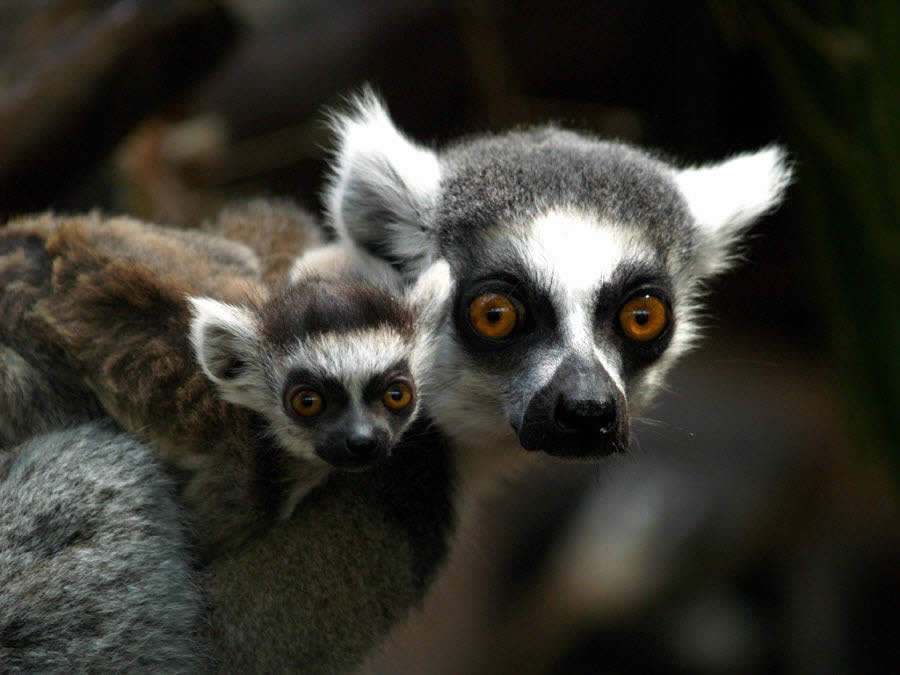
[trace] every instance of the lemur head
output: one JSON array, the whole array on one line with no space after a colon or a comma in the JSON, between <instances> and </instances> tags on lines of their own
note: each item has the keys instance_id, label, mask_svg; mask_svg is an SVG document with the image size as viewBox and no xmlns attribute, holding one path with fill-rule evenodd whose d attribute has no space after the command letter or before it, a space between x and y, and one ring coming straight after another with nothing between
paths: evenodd
<instances>
[{"instance_id":1,"label":"lemur head","mask_svg":"<svg viewBox=\"0 0 900 675\"><path fill-rule=\"evenodd\" d=\"M756 218L778 205L791 174L782 149L770 147L697 168L678 168L631 146L549 126L463 140L439 152L414 143L396 129L378 99L366 93L350 114L336 117L338 147L326 199L329 218L341 236L395 266L405 277L414 278L440 259L450 263L453 287L444 311L440 343L429 382L440 395L428 397L429 412L451 435L479 447L511 440L528 449L569 457L593 457L627 449L631 416L656 393L668 368L696 337L698 300L705 280L729 266L739 237Z\"/></svg>"},{"instance_id":2,"label":"lemur head","mask_svg":"<svg viewBox=\"0 0 900 675\"><path fill-rule=\"evenodd\" d=\"M361 469L386 456L417 413L420 402L416 384L431 352L432 336L426 327L435 320L429 313L446 289L449 274L445 268L422 280L403 298L374 285L330 279L305 279L289 285L258 307L229 305L209 298L189 298L193 311L191 338L199 364L209 379L216 384L224 399L260 413L278 444L293 455L348 470Z\"/></svg>"}]
</instances>

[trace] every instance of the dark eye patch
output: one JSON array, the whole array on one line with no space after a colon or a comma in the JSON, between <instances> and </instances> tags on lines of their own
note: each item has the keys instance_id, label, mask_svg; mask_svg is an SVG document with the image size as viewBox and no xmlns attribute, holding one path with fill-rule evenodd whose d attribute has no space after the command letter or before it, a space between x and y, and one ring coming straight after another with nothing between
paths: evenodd
<instances>
[{"instance_id":1,"label":"dark eye patch","mask_svg":"<svg viewBox=\"0 0 900 675\"><path fill-rule=\"evenodd\" d=\"M556 339L558 332L557 313L546 291L532 283L522 269L511 263L509 268L488 270L458 284L454 304L454 322L459 343L482 367L497 372L507 372L515 370L535 345ZM485 292L502 295L512 300L516 308L518 325L508 336L498 339L488 338L478 332L472 322L470 311L472 302Z\"/></svg>"},{"instance_id":2,"label":"dark eye patch","mask_svg":"<svg viewBox=\"0 0 900 675\"><path fill-rule=\"evenodd\" d=\"M614 340L619 347L626 377L649 365L661 356L671 341L675 323L675 315L672 307L673 295L671 278L657 267L645 263L644 264L623 265L611 281L600 288L595 297L595 340ZM668 323L659 336L645 342L628 339L624 334L617 316L623 305L632 299L642 295L650 295L661 300L668 307Z\"/></svg>"},{"instance_id":3,"label":"dark eye patch","mask_svg":"<svg viewBox=\"0 0 900 675\"><path fill-rule=\"evenodd\" d=\"M387 387L395 380L401 380L409 386L412 391L415 392L415 384L411 375L407 359L402 359L380 373L372 377L366 385L363 391L363 399L368 403L381 400Z\"/></svg>"},{"instance_id":4,"label":"dark eye patch","mask_svg":"<svg viewBox=\"0 0 900 675\"><path fill-rule=\"evenodd\" d=\"M314 424L317 420L333 417L341 413L347 405L349 398L347 391L341 382L334 378L324 378L309 370L299 369L291 372L285 379L282 393L283 405L291 418L305 424ZM316 417L302 418L295 415L291 412L290 396L298 387L315 391L323 397L325 404L322 414Z\"/></svg>"}]
</instances>

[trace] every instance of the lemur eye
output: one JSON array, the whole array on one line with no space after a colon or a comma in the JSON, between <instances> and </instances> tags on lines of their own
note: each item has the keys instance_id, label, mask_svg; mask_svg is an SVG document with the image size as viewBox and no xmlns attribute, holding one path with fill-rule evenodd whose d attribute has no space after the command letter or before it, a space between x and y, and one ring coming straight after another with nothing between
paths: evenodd
<instances>
[{"instance_id":1,"label":"lemur eye","mask_svg":"<svg viewBox=\"0 0 900 675\"><path fill-rule=\"evenodd\" d=\"M404 383L400 382L393 382L387 389L384 394L383 399L384 403L389 409L397 411L401 410L408 406L412 399L412 393L410 387Z\"/></svg>"},{"instance_id":2,"label":"lemur eye","mask_svg":"<svg viewBox=\"0 0 900 675\"><path fill-rule=\"evenodd\" d=\"M290 401L292 407L296 413L302 416L307 417L318 415L323 409L324 405L324 401L321 395L317 392L313 390L300 390L292 394Z\"/></svg>"},{"instance_id":3,"label":"lemur eye","mask_svg":"<svg viewBox=\"0 0 900 675\"><path fill-rule=\"evenodd\" d=\"M632 299L624 304L619 313L619 321L626 336L631 339L642 342L652 340L660 334L668 323L668 311L663 301L651 295L644 295Z\"/></svg>"},{"instance_id":4,"label":"lemur eye","mask_svg":"<svg viewBox=\"0 0 900 675\"><path fill-rule=\"evenodd\" d=\"M469 309L469 316L471 323L477 332L485 337L493 339L501 339L508 336L515 328L519 319L516 307L511 299L506 296L494 293L485 293L475 298L472 302Z\"/></svg>"}]
</instances>

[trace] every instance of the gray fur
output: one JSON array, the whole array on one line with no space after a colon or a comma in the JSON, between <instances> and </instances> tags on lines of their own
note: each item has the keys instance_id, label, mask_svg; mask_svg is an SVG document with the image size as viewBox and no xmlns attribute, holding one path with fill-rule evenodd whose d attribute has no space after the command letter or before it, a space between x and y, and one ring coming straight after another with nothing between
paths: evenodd
<instances>
[{"instance_id":1,"label":"gray fur","mask_svg":"<svg viewBox=\"0 0 900 675\"><path fill-rule=\"evenodd\" d=\"M0 662L3 672L122 671L194 672L203 667L205 654L197 638L204 607L185 537L182 515L173 500L172 487L153 453L129 436L95 425L39 436L0 455Z\"/></svg>"},{"instance_id":2,"label":"gray fur","mask_svg":"<svg viewBox=\"0 0 900 675\"><path fill-rule=\"evenodd\" d=\"M441 195L429 227L435 234L443 251L465 248L470 252L480 233L496 224L525 222L538 216L552 204L597 212L600 220L632 224L645 232L657 249L690 248L694 239L686 203L677 190L666 165L644 152L622 143L599 140L568 130L545 126L526 131L517 131L459 141L441 153L442 174Z\"/></svg>"}]
</instances>

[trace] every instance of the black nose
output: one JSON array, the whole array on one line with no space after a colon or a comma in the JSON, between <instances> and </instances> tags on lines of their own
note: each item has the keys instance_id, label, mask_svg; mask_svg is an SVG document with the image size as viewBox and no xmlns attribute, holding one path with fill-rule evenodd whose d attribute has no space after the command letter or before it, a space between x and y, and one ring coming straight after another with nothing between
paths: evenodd
<instances>
[{"instance_id":1,"label":"black nose","mask_svg":"<svg viewBox=\"0 0 900 675\"><path fill-rule=\"evenodd\" d=\"M525 449L545 452L558 457L579 458L592 458L625 451L629 444L629 427L625 397L600 362L587 360L577 355L563 361L548 382L533 395L527 406L517 431L520 443Z\"/></svg>"},{"instance_id":2,"label":"black nose","mask_svg":"<svg viewBox=\"0 0 900 675\"><path fill-rule=\"evenodd\" d=\"M600 400L572 398L563 393L558 397L554 410L554 422L561 431L600 434L607 434L615 430L617 419L616 403L612 400Z\"/></svg>"},{"instance_id":3,"label":"black nose","mask_svg":"<svg viewBox=\"0 0 900 675\"><path fill-rule=\"evenodd\" d=\"M348 456L355 460L367 461L375 458L379 451L379 442L373 435L361 434L352 434L345 439L345 448Z\"/></svg>"}]
</instances>

